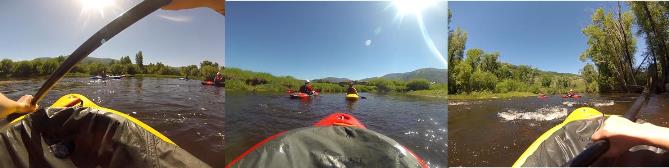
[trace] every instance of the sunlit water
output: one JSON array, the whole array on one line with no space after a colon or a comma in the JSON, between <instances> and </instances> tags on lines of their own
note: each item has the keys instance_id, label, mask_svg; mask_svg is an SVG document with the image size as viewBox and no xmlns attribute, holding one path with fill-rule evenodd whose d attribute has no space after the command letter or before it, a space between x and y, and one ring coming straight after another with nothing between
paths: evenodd
<instances>
[{"instance_id":1,"label":"sunlit water","mask_svg":"<svg viewBox=\"0 0 669 168\"><path fill-rule=\"evenodd\" d=\"M446 123L446 101L433 99L398 95L384 95L361 93L368 98L353 102L345 100L343 94L322 94L308 102L297 99L289 99L287 94L273 93L227 92L226 99L226 160L231 160L255 144L272 135L292 129L310 126L324 117L335 112L343 112L354 115L370 129L385 135L395 140L415 152L433 167L445 167L447 154L446 136L447 132Z\"/></svg>"},{"instance_id":2,"label":"sunlit water","mask_svg":"<svg viewBox=\"0 0 669 168\"><path fill-rule=\"evenodd\" d=\"M172 140L178 145L205 162L215 167L224 167L223 151L224 137L223 133L225 94L224 88L200 85L200 81L193 80L189 81L175 79L145 78L132 78L117 80L91 80L87 78L67 78L60 81L49 94L40 104L42 107L49 106L58 98L66 94L73 93L82 94L101 106L117 110L130 115L146 123ZM0 84L0 92L13 99L17 99L23 94L35 94L37 90L42 84L44 80L27 80Z\"/></svg>"},{"instance_id":3,"label":"sunlit water","mask_svg":"<svg viewBox=\"0 0 669 168\"><path fill-rule=\"evenodd\" d=\"M562 122L570 112L579 107L592 107L606 114L624 114L631 105L638 95L630 94L609 94L607 95L587 95L579 99L564 99L558 96L541 99L534 97L488 100L474 101L457 101L451 100L449 104L448 123L449 130L448 135L448 166L511 166L530 144L545 131ZM657 125L669 126L669 109L666 105L669 101L669 95L657 95L652 97L639 113L638 118L645 120Z\"/></svg>"}]
</instances>

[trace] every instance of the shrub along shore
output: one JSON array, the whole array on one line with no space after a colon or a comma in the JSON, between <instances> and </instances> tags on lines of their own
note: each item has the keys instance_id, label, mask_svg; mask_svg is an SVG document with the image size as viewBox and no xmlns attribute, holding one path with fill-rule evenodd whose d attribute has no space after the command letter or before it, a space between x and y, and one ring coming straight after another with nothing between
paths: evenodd
<instances>
[{"instance_id":1,"label":"shrub along shore","mask_svg":"<svg viewBox=\"0 0 669 168\"><path fill-rule=\"evenodd\" d=\"M227 67L223 72L226 82L226 90L250 91L261 92L284 92L288 90L297 90L304 84L304 80L298 79L291 76L275 76L269 73L248 71L237 68L233 68ZM424 79L416 79L408 81L379 78L375 78L367 81L354 81L354 87L360 92L396 93L405 93L409 95L444 98L446 97L446 84L432 83ZM346 82L340 83L336 83L316 80L312 84L314 88L326 93L341 93L346 92L347 86Z\"/></svg>"}]
</instances>

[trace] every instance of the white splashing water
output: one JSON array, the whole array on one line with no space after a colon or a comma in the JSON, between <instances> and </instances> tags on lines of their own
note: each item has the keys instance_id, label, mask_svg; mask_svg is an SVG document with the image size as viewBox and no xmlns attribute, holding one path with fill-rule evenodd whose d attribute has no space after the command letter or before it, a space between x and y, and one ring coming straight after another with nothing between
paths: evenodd
<instances>
[{"instance_id":1,"label":"white splashing water","mask_svg":"<svg viewBox=\"0 0 669 168\"><path fill-rule=\"evenodd\" d=\"M595 102L594 101L593 106L598 107L607 106L611 106L615 104L616 103L612 100L608 101L610 102Z\"/></svg>"},{"instance_id":2,"label":"white splashing water","mask_svg":"<svg viewBox=\"0 0 669 168\"><path fill-rule=\"evenodd\" d=\"M498 113L499 117L506 121L521 120L529 120L544 121L548 121L562 118L568 115L568 111L567 108L556 106L553 107L546 107L538 109L536 112L526 112L515 110L510 110L503 112Z\"/></svg>"},{"instance_id":3,"label":"white splashing water","mask_svg":"<svg viewBox=\"0 0 669 168\"><path fill-rule=\"evenodd\" d=\"M449 107L450 106L461 105L468 105L471 103L465 102L448 102Z\"/></svg>"},{"instance_id":4,"label":"white splashing water","mask_svg":"<svg viewBox=\"0 0 669 168\"><path fill-rule=\"evenodd\" d=\"M572 101L566 101L561 104L565 105L569 107L572 107L573 105L577 103L578 102Z\"/></svg>"}]
</instances>

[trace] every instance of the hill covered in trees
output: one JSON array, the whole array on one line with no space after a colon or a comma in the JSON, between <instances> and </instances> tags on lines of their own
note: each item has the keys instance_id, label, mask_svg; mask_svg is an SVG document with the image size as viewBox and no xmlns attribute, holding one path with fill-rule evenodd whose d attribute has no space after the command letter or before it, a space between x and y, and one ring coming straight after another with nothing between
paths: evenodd
<instances>
[{"instance_id":1,"label":"hill covered in trees","mask_svg":"<svg viewBox=\"0 0 669 168\"><path fill-rule=\"evenodd\" d=\"M422 68L410 72L400 73L394 73L388 74L378 77L363 79L363 81L367 81L380 78L394 80L403 80L405 81L422 79L437 83L447 83L447 79L446 75L447 73L447 69L427 68Z\"/></svg>"},{"instance_id":2,"label":"hill covered in trees","mask_svg":"<svg viewBox=\"0 0 669 168\"><path fill-rule=\"evenodd\" d=\"M191 65L180 67L171 67L160 62L144 64L144 56L140 50L135 56L134 64L130 56L124 56L119 59L103 58L87 57L78 64L71 70L69 75L79 76L98 75L106 74L115 75L129 74L134 75L139 74L152 75L182 76L192 78L213 78L215 74L224 68L217 63L205 60L198 65ZM0 60L0 80L14 78L30 78L34 77L47 76L54 72L58 67L68 56L58 56L53 58L45 57L37 58L32 60L18 61L14 61L10 59L4 59Z\"/></svg>"}]
</instances>

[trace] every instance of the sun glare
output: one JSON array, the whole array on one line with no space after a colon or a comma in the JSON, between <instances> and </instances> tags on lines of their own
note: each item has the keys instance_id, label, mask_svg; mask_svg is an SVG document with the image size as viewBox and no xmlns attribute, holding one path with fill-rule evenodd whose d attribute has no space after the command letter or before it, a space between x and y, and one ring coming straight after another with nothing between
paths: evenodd
<instances>
[{"instance_id":1,"label":"sun glare","mask_svg":"<svg viewBox=\"0 0 669 168\"><path fill-rule=\"evenodd\" d=\"M437 5L438 0L394 0L392 3L397 10L396 20L398 18L400 25L405 16L409 15L413 15L416 19L417 23L419 27L424 40L430 50L433 54L435 58L436 58L443 64L447 67L447 62L439 50L430 36L430 34L424 24L422 12L426 9Z\"/></svg>"},{"instance_id":2,"label":"sun glare","mask_svg":"<svg viewBox=\"0 0 669 168\"><path fill-rule=\"evenodd\" d=\"M397 9L399 14L402 15L420 15L424 9L428 8L429 7L434 6L437 4L437 0L394 0L393 3L394 5Z\"/></svg>"},{"instance_id":3,"label":"sun glare","mask_svg":"<svg viewBox=\"0 0 669 168\"><path fill-rule=\"evenodd\" d=\"M115 5L114 2L114 0L79 0L82 6L82 13L95 12L101 13L99 14L104 17L104 10L111 7Z\"/></svg>"}]
</instances>

